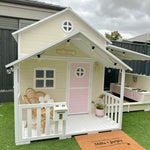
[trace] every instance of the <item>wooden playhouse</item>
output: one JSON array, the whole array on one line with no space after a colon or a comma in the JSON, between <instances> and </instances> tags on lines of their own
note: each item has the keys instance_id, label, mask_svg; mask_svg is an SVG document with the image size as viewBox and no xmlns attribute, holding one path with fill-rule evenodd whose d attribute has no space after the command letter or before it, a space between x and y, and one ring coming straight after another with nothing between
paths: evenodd
<instances>
[{"instance_id":1,"label":"wooden playhouse","mask_svg":"<svg viewBox=\"0 0 150 150\"><path fill-rule=\"evenodd\" d=\"M14 97L15 119L15 141L17 145L30 143L31 141L52 138L67 138L73 135L88 133L94 133L104 131L116 130L122 128L122 112L124 91L125 69L133 70L128 66L122 62L120 58L111 53L108 46L112 43L104 37L88 24L69 8L68 8L60 12L19 30L12 34L18 43L18 54L19 59L7 65L6 66L9 72L14 71ZM121 76L120 97L116 97L110 93L105 92L104 102L107 106L105 109L105 117L99 118L94 115L95 109L91 102L91 101L96 99L101 93L104 93L103 89L104 83L104 73L105 67L121 69ZM29 88L34 89L33 93L37 96L38 91L49 95L49 98L54 100L54 102L44 103L36 103L35 101L30 104L25 104L22 97L26 95L25 91ZM36 119L33 127L33 110L36 110ZM150 59L143 55L139 59ZM52 110L53 114L49 112Z\"/></svg>"}]
</instances>

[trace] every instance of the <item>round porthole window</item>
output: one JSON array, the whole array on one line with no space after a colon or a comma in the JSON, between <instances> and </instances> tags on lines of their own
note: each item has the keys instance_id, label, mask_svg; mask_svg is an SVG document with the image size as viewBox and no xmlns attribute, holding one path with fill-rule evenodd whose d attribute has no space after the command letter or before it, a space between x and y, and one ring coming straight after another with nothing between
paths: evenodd
<instances>
[{"instance_id":1,"label":"round porthole window","mask_svg":"<svg viewBox=\"0 0 150 150\"><path fill-rule=\"evenodd\" d=\"M67 20L65 20L62 24L62 29L66 32L68 33L72 31L73 27L73 25L71 21Z\"/></svg>"},{"instance_id":2,"label":"round porthole window","mask_svg":"<svg viewBox=\"0 0 150 150\"><path fill-rule=\"evenodd\" d=\"M84 68L82 67L77 67L75 71L75 75L79 78L85 77L84 76L86 72Z\"/></svg>"}]
</instances>

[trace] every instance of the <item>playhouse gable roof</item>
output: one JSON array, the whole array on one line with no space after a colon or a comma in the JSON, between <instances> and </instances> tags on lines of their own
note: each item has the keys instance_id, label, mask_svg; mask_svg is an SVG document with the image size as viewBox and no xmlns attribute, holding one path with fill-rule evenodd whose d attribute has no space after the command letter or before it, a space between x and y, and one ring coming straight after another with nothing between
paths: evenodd
<instances>
[{"instance_id":1,"label":"playhouse gable roof","mask_svg":"<svg viewBox=\"0 0 150 150\"><path fill-rule=\"evenodd\" d=\"M69 39L69 43L70 42L81 50L91 58L95 61L99 62L104 65L102 66L108 67L115 68L119 69L132 70L129 66L124 63L119 59L92 39L87 35L84 33L80 31L79 31L71 34L56 42L52 43L46 47L27 56L21 59L15 61L7 65L6 64L6 68L8 68L15 65L20 63L30 58L37 58L39 54L41 56L40 58L44 57L49 55L48 51L52 51L50 50L58 45L66 43L66 45ZM72 56L71 60L73 58ZM47 56L46 58L48 58Z\"/></svg>"},{"instance_id":2,"label":"playhouse gable roof","mask_svg":"<svg viewBox=\"0 0 150 150\"><path fill-rule=\"evenodd\" d=\"M100 33L96 30L90 25L85 21L78 15L69 7L65 9L64 10L59 12L55 14L45 18L41 20L30 25L19 30L12 33L12 34L17 42L18 40L18 35L33 29L38 26L40 26L40 25L52 20L57 18L57 17L69 14L73 16L73 18L78 19L78 21L84 24L84 26L88 27L94 34L98 36L98 37L101 41L106 42L111 44L111 41L110 41L106 38ZM79 28L78 30L80 30Z\"/></svg>"}]
</instances>

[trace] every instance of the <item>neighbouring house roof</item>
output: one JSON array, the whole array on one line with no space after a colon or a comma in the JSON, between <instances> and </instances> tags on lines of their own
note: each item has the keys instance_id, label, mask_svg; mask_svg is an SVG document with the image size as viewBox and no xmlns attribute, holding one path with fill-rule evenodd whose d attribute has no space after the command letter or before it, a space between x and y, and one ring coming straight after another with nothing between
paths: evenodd
<instances>
[{"instance_id":1,"label":"neighbouring house roof","mask_svg":"<svg viewBox=\"0 0 150 150\"><path fill-rule=\"evenodd\" d=\"M49 9L53 10L60 11L66 8L67 7L58 6L60 5L55 5L43 2L41 2L34 0L1 0L0 2L2 2L16 4L27 6L29 6L41 8Z\"/></svg>"},{"instance_id":2,"label":"neighbouring house roof","mask_svg":"<svg viewBox=\"0 0 150 150\"><path fill-rule=\"evenodd\" d=\"M127 49L130 49L130 51L135 51L133 52L141 53L147 55L149 55L150 57L150 43L137 42L125 41L120 42L116 41L112 41L113 45L119 47ZM133 71L132 72L128 71L128 72L136 74L141 74L145 75L150 76L150 60L148 61L135 61L137 60L133 61L132 60L130 61L126 61L124 62L130 66L132 66Z\"/></svg>"},{"instance_id":3,"label":"neighbouring house roof","mask_svg":"<svg viewBox=\"0 0 150 150\"><path fill-rule=\"evenodd\" d=\"M141 35L128 39L128 41L135 42L141 42L146 43L150 43L150 33L146 33Z\"/></svg>"},{"instance_id":4,"label":"neighbouring house roof","mask_svg":"<svg viewBox=\"0 0 150 150\"><path fill-rule=\"evenodd\" d=\"M8 68L15 65L20 63L30 58L37 58L38 55L43 55L43 56L48 54L48 51L52 50L50 49L60 44L65 42L67 43L68 38L69 40L69 41L85 53L87 54L96 61L100 62L102 64L106 67L116 68L119 69L132 70L132 68L131 68L114 55L97 43L89 37L84 33L80 31L76 32L75 32L62 39L51 44L44 48L29 55L21 59L15 61L7 65L6 64L6 68ZM92 46L94 46L94 48L92 51Z\"/></svg>"},{"instance_id":5,"label":"neighbouring house roof","mask_svg":"<svg viewBox=\"0 0 150 150\"><path fill-rule=\"evenodd\" d=\"M119 58L119 59L124 60L150 60L150 56L148 55L142 54L134 51L119 47L112 45L108 45L107 49L113 54Z\"/></svg>"},{"instance_id":6,"label":"neighbouring house roof","mask_svg":"<svg viewBox=\"0 0 150 150\"><path fill-rule=\"evenodd\" d=\"M76 17L83 22L84 22L84 24L91 28L92 32L93 30L95 34L96 34L102 39L110 44L111 44L111 41L110 41L100 33L92 27L78 15L69 7L67 7L67 8L61 11L56 13L56 14L50 16L43 19L28 26L17 31L12 33L12 34L17 42L18 39L17 38L18 34L25 32L32 29L33 28L34 28L40 25L41 24L46 22L50 20L55 18L56 17L60 15L63 15L65 13L71 13L75 16L73 17Z\"/></svg>"}]
</instances>

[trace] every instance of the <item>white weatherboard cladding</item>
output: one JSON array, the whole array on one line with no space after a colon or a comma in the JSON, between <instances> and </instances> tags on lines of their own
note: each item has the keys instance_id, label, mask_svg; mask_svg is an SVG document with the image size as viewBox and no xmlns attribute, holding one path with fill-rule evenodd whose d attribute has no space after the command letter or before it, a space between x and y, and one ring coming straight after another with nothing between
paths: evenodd
<instances>
[{"instance_id":1,"label":"white weatherboard cladding","mask_svg":"<svg viewBox=\"0 0 150 150\"><path fill-rule=\"evenodd\" d=\"M20 94L23 95L24 95L25 90L30 87L34 87L34 69L37 68L55 68L55 79L56 77L55 84L55 89L41 89L39 90L43 91L48 94L56 101L66 101L67 97L66 91L67 85L67 81L68 77L67 72L68 68L67 67L68 62L64 60L54 60L40 59L42 60L36 59L30 59L20 64ZM93 75L91 78L92 82L90 85L92 89L91 99L93 99L98 96L101 91L102 93L102 85L100 85L104 82L102 82L103 76L103 67L102 65L98 63L94 63L92 68L94 69L92 71L91 69ZM75 61L78 62L82 60Z\"/></svg>"},{"instance_id":2,"label":"white weatherboard cladding","mask_svg":"<svg viewBox=\"0 0 150 150\"><path fill-rule=\"evenodd\" d=\"M90 58L90 56L88 55L72 43L72 41L68 42L64 41L64 42L57 45L52 48L49 48L43 55L51 56L55 56L68 57L73 57L71 58L75 57L88 58L86 57Z\"/></svg>"},{"instance_id":3,"label":"white weatherboard cladding","mask_svg":"<svg viewBox=\"0 0 150 150\"><path fill-rule=\"evenodd\" d=\"M73 22L73 30L70 32L72 33L76 31L82 30L84 32L94 40L104 47L105 43L98 35L94 34L94 32L87 26L81 21L80 21L76 18L70 13L68 13L57 17L58 18L53 19L33 28L32 29L22 33L20 33L21 37L20 38L20 53L26 54L30 54L49 45L54 42L58 41L58 40L62 39L68 35L68 33L65 33L62 29L62 22L67 19Z\"/></svg>"},{"instance_id":4,"label":"white weatherboard cladding","mask_svg":"<svg viewBox=\"0 0 150 150\"><path fill-rule=\"evenodd\" d=\"M54 68L55 70L55 87L54 89L50 89L44 88L46 89L41 89L39 90L43 91L51 96L56 101L65 101L66 99L66 80L67 74L66 69L67 71L67 65L66 61L45 60L31 59L26 61L20 65L20 77L21 75L20 84L20 91L21 95L24 95L25 90L30 87L34 88L34 69L37 68Z\"/></svg>"}]
</instances>

